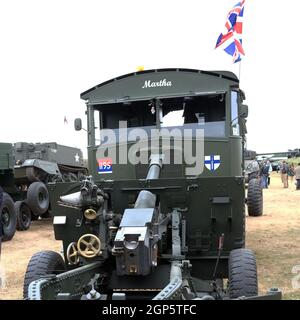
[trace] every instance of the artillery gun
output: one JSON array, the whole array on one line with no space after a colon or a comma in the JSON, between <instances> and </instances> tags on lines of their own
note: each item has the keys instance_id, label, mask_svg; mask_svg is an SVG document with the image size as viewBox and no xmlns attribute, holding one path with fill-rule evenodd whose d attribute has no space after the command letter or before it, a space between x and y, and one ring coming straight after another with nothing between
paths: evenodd
<instances>
[{"instance_id":1,"label":"artillery gun","mask_svg":"<svg viewBox=\"0 0 300 320\"><path fill-rule=\"evenodd\" d=\"M235 75L225 71L203 71L187 69L157 69L138 72L122 76L103 83L81 94L87 105L88 158L91 175L84 182L48 183L54 215L54 228L55 238L63 242L63 256L53 251L37 252L29 261L24 281L24 299L86 299L90 300L119 299L188 299L203 300L226 299L280 299L281 291L272 290L262 297L258 297L257 273L254 253L245 247L245 186L243 166L243 154L248 108L243 103L245 96ZM81 119L75 119L75 130L81 130Z\"/></svg>"}]
</instances>

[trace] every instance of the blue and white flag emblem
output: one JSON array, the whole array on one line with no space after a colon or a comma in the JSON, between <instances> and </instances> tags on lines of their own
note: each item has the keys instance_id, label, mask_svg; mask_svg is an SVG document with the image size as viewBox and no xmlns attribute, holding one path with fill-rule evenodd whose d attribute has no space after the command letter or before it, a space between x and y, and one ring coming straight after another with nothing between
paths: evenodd
<instances>
[{"instance_id":1,"label":"blue and white flag emblem","mask_svg":"<svg viewBox=\"0 0 300 320\"><path fill-rule=\"evenodd\" d=\"M220 155L211 155L209 156L205 156L205 167L211 171L215 171L220 165Z\"/></svg>"}]
</instances>

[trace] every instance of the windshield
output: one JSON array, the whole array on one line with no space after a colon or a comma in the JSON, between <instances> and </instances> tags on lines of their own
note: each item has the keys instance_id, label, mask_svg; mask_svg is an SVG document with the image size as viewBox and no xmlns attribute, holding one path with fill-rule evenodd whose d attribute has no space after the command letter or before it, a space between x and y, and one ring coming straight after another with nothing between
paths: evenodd
<instances>
[{"instance_id":1,"label":"windshield","mask_svg":"<svg viewBox=\"0 0 300 320\"><path fill-rule=\"evenodd\" d=\"M161 100L162 104L161 111L161 127L173 127L194 128L198 128L201 126L204 130L205 137L225 137L225 94L215 94L213 95L207 95L195 97L174 98Z\"/></svg>"},{"instance_id":2,"label":"windshield","mask_svg":"<svg viewBox=\"0 0 300 320\"><path fill-rule=\"evenodd\" d=\"M132 128L143 128L147 133L154 129L172 127L182 129L189 128L194 129L199 128L204 129L204 135L207 137L225 137L225 93L221 94L214 94L199 96L172 98L167 98L156 100L150 100L136 101L125 103L118 103L95 106L94 113L95 135L96 145L100 140L100 129L112 129L120 134L120 123L122 128L125 124L128 131Z\"/></svg>"},{"instance_id":3,"label":"windshield","mask_svg":"<svg viewBox=\"0 0 300 320\"><path fill-rule=\"evenodd\" d=\"M110 105L104 105L100 108L102 115L102 128L107 129L115 129L119 128L119 121L126 121L128 128L140 127L155 126L156 122L155 107L151 101L136 101L134 102L125 104L121 103Z\"/></svg>"}]
</instances>

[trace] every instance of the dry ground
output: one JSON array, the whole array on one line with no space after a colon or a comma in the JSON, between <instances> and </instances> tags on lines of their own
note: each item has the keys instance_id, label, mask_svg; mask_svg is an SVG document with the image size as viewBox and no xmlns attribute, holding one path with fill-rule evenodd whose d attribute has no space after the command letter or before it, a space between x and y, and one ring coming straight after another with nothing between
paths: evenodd
<instances>
[{"instance_id":1,"label":"dry ground","mask_svg":"<svg viewBox=\"0 0 300 320\"><path fill-rule=\"evenodd\" d=\"M247 233L246 238L247 247L253 249L256 255L259 275L260 292L264 292L271 287L278 287L284 292L284 299L300 299L300 276L297 282L297 274L300 275L300 191L296 191L294 183L289 183L289 189L283 189L279 174L273 173L271 179L271 183L270 188L264 190L264 215L261 217L247 217L246 226ZM294 278L295 284L299 286L293 289L292 282Z\"/></svg>"},{"instance_id":2,"label":"dry ground","mask_svg":"<svg viewBox=\"0 0 300 320\"><path fill-rule=\"evenodd\" d=\"M283 290L285 299L300 299L300 280L297 282L295 277L295 284L299 283L299 289L293 289L292 281L295 276L300 275L300 191L295 191L294 185L290 185L290 189L283 189L281 183L279 175L274 173L271 179L271 184L270 188L264 191L264 215L261 217L247 217L246 225L247 233L247 247L253 249L257 257L259 277L259 285L260 293L264 292L271 287L278 287ZM38 251L47 249L59 251L61 247L61 242L54 240L52 225L50 220L40 220L32 223L30 230L23 232L17 232L13 240L3 244L1 265L6 272L6 288L0 290L0 299L21 299L23 279L27 264L32 254ZM293 267L297 274L292 272Z\"/></svg>"},{"instance_id":3,"label":"dry ground","mask_svg":"<svg viewBox=\"0 0 300 320\"><path fill-rule=\"evenodd\" d=\"M33 221L29 230L20 232L18 230L12 240L7 242L2 243L1 263L2 267L5 271L6 284L5 288L0 289L0 299L22 299L23 295L23 281L28 262L33 254L38 251L47 250L61 251L61 242L54 239L53 227L51 219Z\"/></svg>"}]
</instances>

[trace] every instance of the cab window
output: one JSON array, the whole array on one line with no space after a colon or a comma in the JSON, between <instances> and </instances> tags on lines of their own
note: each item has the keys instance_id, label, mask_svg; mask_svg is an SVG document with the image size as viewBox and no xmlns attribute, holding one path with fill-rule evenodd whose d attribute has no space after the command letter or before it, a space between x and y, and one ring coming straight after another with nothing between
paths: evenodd
<instances>
[{"instance_id":1,"label":"cab window","mask_svg":"<svg viewBox=\"0 0 300 320\"><path fill-rule=\"evenodd\" d=\"M232 135L237 136L241 135L240 134L239 122L238 105L238 94L236 91L232 91L231 94L231 123Z\"/></svg>"}]
</instances>

